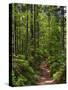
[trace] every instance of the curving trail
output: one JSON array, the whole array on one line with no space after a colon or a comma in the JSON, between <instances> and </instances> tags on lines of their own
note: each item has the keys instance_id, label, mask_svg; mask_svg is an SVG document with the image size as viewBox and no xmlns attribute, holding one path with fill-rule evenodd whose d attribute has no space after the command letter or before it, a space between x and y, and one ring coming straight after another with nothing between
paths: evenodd
<instances>
[{"instance_id":1,"label":"curving trail","mask_svg":"<svg viewBox=\"0 0 68 90\"><path fill-rule=\"evenodd\" d=\"M56 82L55 81L51 79L50 70L48 65L47 62L42 62L40 66L40 68L41 72L40 77L37 84L40 85L46 85L49 84L47 85L51 84L55 84Z\"/></svg>"}]
</instances>

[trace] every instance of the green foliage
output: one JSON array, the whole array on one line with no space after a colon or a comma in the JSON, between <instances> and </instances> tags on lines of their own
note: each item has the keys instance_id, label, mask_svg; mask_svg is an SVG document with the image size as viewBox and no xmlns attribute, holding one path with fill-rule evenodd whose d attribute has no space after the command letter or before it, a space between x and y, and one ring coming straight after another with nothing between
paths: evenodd
<instances>
[{"instance_id":1,"label":"green foliage","mask_svg":"<svg viewBox=\"0 0 68 90\"><path fill-rule=\"evenodd\" d=\"M66 71L65 67L66 67L65 54L63 54L63 53L59 55L59 52L57 55L51 56L49 57L49 61L51 72L52 77L57 83L61 83L59 82L64 83L66 80L66 76L65 78L66 73L65 69Z\"/></svg>"},{"instance_id":2,"label":"green foliage","mask_svg":"<svg viewBox=\"0 0 68 90\"><path fill-rule=\"evenodd\" d=\"M58 70L54 75L53 73L53 78L57 83L61 83L59 82L64 83L66 82L65 72L66 74L65 70L66 69L61 67L60 70Z\"/></svg>"},{"instance_id":3,"label":"green foliage","mask_svg":"<svg viewBox=\"0 0 68 90\"><path fill-rule=\"evenodd\" d=\"M40 72L39 68L41 63L47 61L48 65L49 63L51 73L51 77L55 80L60 83L61 81L64 82L65 82L65 77L66 77L64 73L67 71L65 71L66 63L65 47L66 43L65 32L66 32L65 27L66 24L64 19L66 19L66 17L59 14L59 12L62 12L63 7L58 6L53 6L37 5L19 4L12 4L12 80L13 86L29 85L36 84L39 77Z\"/></svg>"},{"instance_id":4,"label":"green foliage","mask_svg":"<svg viewBox=\"0 0 68 90\"><path fill-rule=\"evenodd\" d=\"M12 85L15 86L20 86L25 85L26 81L27 83L27 78L24 76L20 74L17 79L16 75L12 72Z\"/></svg>"},{"instance_id":5,"label":"green foliage","mask_svg":"<svg viewBox=\"0 0 68 90\"><path fill-rule=\"evenodd\" d=\"M13 86L17 86L26 85L36 84L35 83L38 77L37 76L35 72L31 66L30 66L28 61L27 60L23 60L23 56L21 54L20 56L16 56L18 57L16 58L17 57L13 58L13 64L12 62L13 67L12 65L13 69L12 76L12 80Z\"/></svg>"}]
</instances>

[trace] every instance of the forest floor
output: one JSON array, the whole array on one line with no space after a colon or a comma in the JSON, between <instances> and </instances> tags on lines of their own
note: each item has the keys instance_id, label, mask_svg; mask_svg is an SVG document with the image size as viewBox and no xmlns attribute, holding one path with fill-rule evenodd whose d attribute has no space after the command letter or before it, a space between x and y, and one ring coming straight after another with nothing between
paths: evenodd
<instances>
[{"instance_id":1,"label":"forest floor","mask_svg":"<svg viewBox=\"0 0 68 90\"><path fill-rule=\"evenodd\" d=\"M51 84L55 84L55 81L52 79L51 78L50 70L48 64L46 62L42 62L40 65L40 73L41 71L40 77L37 84L40 85L46 85L49 84L47 85Z\"/></svg>"}]
</instances>

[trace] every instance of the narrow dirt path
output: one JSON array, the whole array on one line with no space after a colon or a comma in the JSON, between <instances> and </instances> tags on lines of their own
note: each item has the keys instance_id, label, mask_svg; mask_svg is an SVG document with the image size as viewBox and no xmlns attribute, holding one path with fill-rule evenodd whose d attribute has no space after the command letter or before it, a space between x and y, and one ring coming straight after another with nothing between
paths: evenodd
<instances>
[{"instance_id":1,"label":"narrow dirt path","mask_svg":"<svg viewBox=\"0 0 68 90\"><path fill-rule=\"evenodd\" d=\"M48 65L47 62L42 62L40 66L40 68L41 72L40 77L37 84L40 85L46 85L49 84L47 85L51 84L55 84L55 81L51 79L50 70Z\"/></svg>"}]
</instances>

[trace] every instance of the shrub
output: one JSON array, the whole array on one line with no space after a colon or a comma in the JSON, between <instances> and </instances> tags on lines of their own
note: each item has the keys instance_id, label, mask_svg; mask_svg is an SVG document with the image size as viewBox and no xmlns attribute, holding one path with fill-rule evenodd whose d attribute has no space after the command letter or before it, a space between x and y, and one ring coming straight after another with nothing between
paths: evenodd
<instances>
[{"instance_id":1,"label":"shrub","mask_svg":"<svg viewBox=\"0 0 68 90\"><path fill-rule=\"evenodd\" d=\"M31 65L30 67L29 61L25 60L20 58L21 59L15 58L13 58L12 61L13 62L12 65L13 65L12 70L13 71L12 74L12 82L14 86L28 85L35 84L37 80L38 77L37 77L36 73L32 67Z\"/></svg>"}]
</instances>

